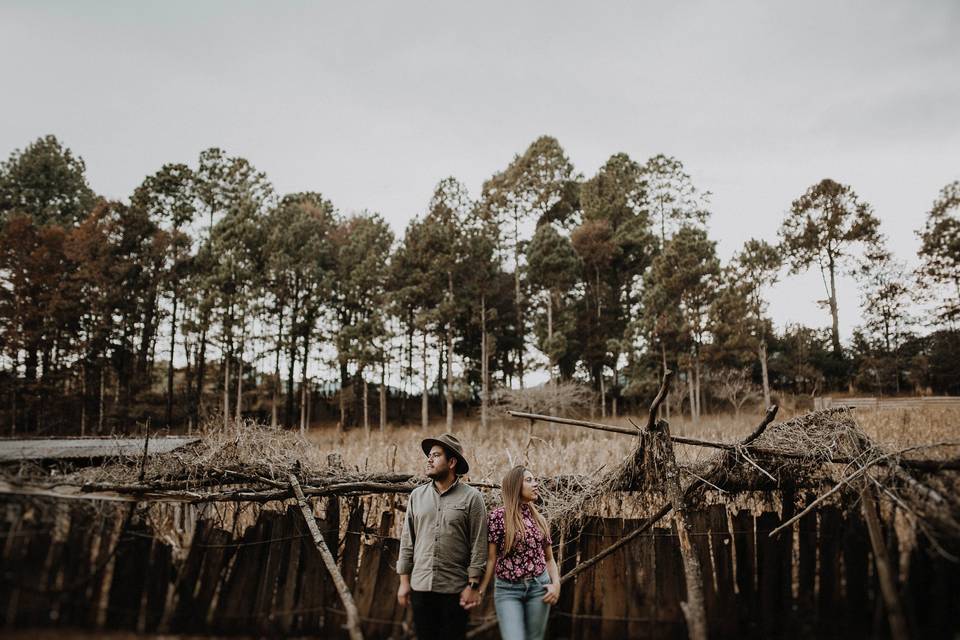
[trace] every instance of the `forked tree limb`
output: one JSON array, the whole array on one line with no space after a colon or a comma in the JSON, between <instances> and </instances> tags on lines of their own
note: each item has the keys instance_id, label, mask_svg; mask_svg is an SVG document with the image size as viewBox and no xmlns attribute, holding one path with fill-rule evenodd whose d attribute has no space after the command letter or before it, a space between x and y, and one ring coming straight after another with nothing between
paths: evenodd
<instances>
[{"instance_id":1,"label":"forked tree limb","mask_svg":"<svg viewBox=\"0 0 960 640\"><path fill-rule=\"evenodd\" d=\"M655 427L657 418L657 414L660 406L666 397L669 390L669 386L673 375L673 370L665 370L661 384L656 396L650 406L647 424L647 431L653 431Z\"/></svg>"},{"instance_id":2,"label":"forked tree limb","mask_svg":"<svg viewBox=\"0 0 960 640\"><path fill-rule=\"evenodd\" d=\"M290 486L296 497L307 525L315 544L332 579L345 609L347 620L345 625L351 640L364 640L359 625L359 614L354 600L320 531L312 510L303 492L295 475L289 474Z\"/></svg>"},{"instance_id":3,"label":"forked tree limb","mask_svg":"<svg viewBox=\"0 0 960 640\"><path fill-rule=\"evenodd\" d=\"M650 408L647 430L653 438L660 438L664 453L663 462L665 490L673 509L680 550L683 563L686 589L686 601L680 603L687 625L688 637L692 640L707 640L707 626L702 567L698 556L693 548L690 533L691 526L679 469L670 436L669 423L663 419L655 423L658 406L668 391L672 372L668 370L664 375L660 389Z\"/></svg>"}]
</instances>

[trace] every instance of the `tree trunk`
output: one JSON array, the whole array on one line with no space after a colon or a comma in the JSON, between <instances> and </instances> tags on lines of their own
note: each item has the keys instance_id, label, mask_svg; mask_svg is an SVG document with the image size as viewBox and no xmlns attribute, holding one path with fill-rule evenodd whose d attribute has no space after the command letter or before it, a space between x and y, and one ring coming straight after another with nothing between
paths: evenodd
<instances>
[{"instance_id":1,"label":"tree trunk","mask_svg":"<svg viewBox=\"0 0 960 640\"><path fill-rule=\"evenodd\" d=\"M103 434L105 406L105 369L102 362L100 366L99 385L98 419L97 431L97 435Z\"/></svg>"},{"instance_id":2,"label":"tree trunk","mask_svg":"<svg viewBox=\"0 0 960 640\"><path fill-rule=\"evenodd\" d=\"M169 347L169 359L167 375L166 424L169 429L172 425L173 401L174 363L174 355L177 321L178 298L174 295L171 318L171 331Z\"/></svg>"},{"instance_id":3,"label":"tree trunk","mask_svg":"<svg viewBox=\"0 0 960 640\"><path fill-rule=\"evenodd\" d=\"M309 325L304 332L303 356L301 366L301 394L300 431L302 435L306 433L308 416L307 418L309 396L307 390L307 375L309 350L310 330Z\"/></svg>"},{"instance_id":4,"label":"tree trunk","mask_svg":"<svg viewBox=\"0 0 960 640\"><path fill-rule=\"evenodd\" d=\"M291 308L291 314L289 326L289 358L287 375L287 391L285 401L285 412L284 421L285 427L290 428L293 426L294 407L295 403L294 390L295 365L297 358L298 351L297 344L297 320L299 309L299 291L295 291ZM300 286L298 282L296 286Z\"/></svg>"},{"instance_id":5,"label":"tree trunk","mask_svg":"<svg viewBox=\"0 0 960 640\"><path fill-rule=\"evenodd\" d=\"M489 382L488 343L488 339L486 323L486 312L485 295L481 295L481 383L482 387L481 392L481 426L485 431L488 427Z\"/></svg>"},{"instance_id":6,"label":"tree trunk","mask_svg":"<svg viewBox=\"0 0 960 640\"><path fill-rule=\"evenodd\" d=\"M547 320L547 328L548 332L547 341L548 346L552 345L553 331L553 316L552 312L553 304L553 295L552 292L548 295ZM552 349L549 349L548 358L549 363L548 380L551 384L554 382L554 374L555 364Z\"/></svg>"},{"instance_id":7,"label":"tree trunk","mask_svg":"<svg viewBox=\"0 0 960 640\"><path fill-rule=\"evenodd\" d=\"M832 255L829 259L829 271L830 281L829 304L832 320L832 331L831 336L834 354L840 356L842 352L839 335L838 306L835 277L835 264Z\"/></svg>"},{"instance_id":8,"label":"tree trunk","mask_svg":"<svg viewBox=\"0 0 960 640\"><path fill-rule=\"evenodd\" d=\"M194 406L194 417L199 425L200 416L203 414L203 402L204 382L206 365L205 354L207 341L205 325L201 332L197 364L197 376ZM201 318L201 322L206 322L205 318Z\"/></svg>"},{"instance_id":9,"label":"tree trunk","mask_svg":"<svg viewBox=\"0 0 960 640\"><path fill-rule=\"evenodd\" d=\"M603 374L603 367L601 366L599 370L599 376L598 374L599 382L600 398L601 418L606 418L606 391L605 382Z\"/></svg>"},{"instance_id":10,"label":"tree trunk","mask_svg":"<svg viewBox=\"0 0 960 640\"><path fill-rule=\"evenodd\" d=\"M426 431L428 424L429 403L428 396L428 364L427 341L427 334L424 328L423 335L422 348L423 362L422 379L421 424L422 429Z\"/></svg>"},{"instance_id":11,"label":"tree trunk","mask_svg":"<svg viewBox=\"0 0 960 640\"><path fill-rule=\"evenodd\" d=\"M771 402L769 381L767 355L767 345L765 339L761 339L759 343L758 354L761 366L764 398L764 407L767 408L771 406Z\"/></svg>"},{"instance_id":12,"label":"tree trunk","mask_svg":"<svg viewBox=\"0 0 960 640\"><path fill-rule=\"evenodd\" d=\"M339 362L340 370L340 381L341 383L339 395L339 413L338 432L342 433L346 427L346 396L345 396L347 385L346 381L348 374L346 361L341 358Z\"/></svg>"},{"instance_id":13,"label":"tree trunk","mask_svg":"<svg viewBox=\"0 0 960 640\"><path fill-rule=\"evenodd\" d=\"M618 373L616 364L619 354L615 352L613 360L612 372L613 374L612 378L613 382L611 390L611 415L614 419L618 417Z\"/></svg>"},{"instance_id":14,"label":"tree trunk","mask_svg":"<svg viewBox=\"0 0 960 640\"><path fill-rule=\"evenodd\" d=\"M272 384L271 411L271 427L276 428L278 424L278 400L280 383L280 356L282 347L283 329L283 313L282 306L278 316L279 326L275 354L275 363Z\"/></svg>"},{"instance_id":15,"label":"tree trunk","mask_svg":"<svg viewBox=\"0 0 960 640\"><path fill-rule=\"evenodd\" d=\"M81 437L86 435L86 385L86 365L85 361L82 361L80 370L81 384L80 403L81 415L80 417ZM15 379L16 373L15 368L13 371L12 379Z\"/></svg>"},{"instance_id":16,"label":"tree trunk","mask_svg":"<svg viewBox=\"0 0 960 640\"><path fill-rule=\"evenodd\" d=\"M223 418L224 428L228 427L230 422L229 407L229 374L230 370L229 357L229 351L225 350L222 358L224 375L223 380L224 387L223 392Z\"/></svg>"},{"instance_id":17,"label":"tree trunk","mask_svg":"<svg viewBox=\"0 0 960 640\"><path fill-rule=\"evenodd\" d=\"M364 430L368 438L370 435L369 410L369 387L367 382L361 371L359 377L359 381L362 387L363 417Z\"/></svg>"},{"instance_id":18,"label":"tree trunk","mask_svg":"<svg viewBox=\"0 0 960 640\"><path fill-rule=\"evenodd\" d=\"M387 363L385 358L381 365L381 375L379 389L379 429L382 434L385 430L387 419L387 400L386 375Z\"/></svg>"},{"instance_id":19,"label":"tree trunk","mask_svg":"<svg viewBox=\"0 0 960 640\"><path fill-rule=\"evenodd\" d=\"M453 335L452 328L448 326L447 333L447 343L446 347L447 351L446 362L446 387L445 391L446 399L446 424L448 432L452 432L453 424L454 408L452 358L453 356Z\"/></svg>"},{"instance_id":20,"label":"tree trunk","mask_svg":"<svg viewBox=\"0 0 960 640\"><path fill-rule=\"evenodd\" d=\"M696 395L692 368L688 367L687 375L691 421L697 424L698 420L696 401Z\"/></svg>"},{"instance_id":21,"label":"tree trunk","mask_svg":"<svg viewBox=\"0 0 960 640\"><path fill-rule=\"evenodd\" d=\"M515 282L515 299L517 319L517 328L519 343L517 351L518 355L518 369L519 385L520 389L524 389L524 334L523 313L522 304L521 283L519 267L519 222L516 211L514 211L514 234Z\"/></svg>"},{"instance_id":22,"label":"tree trunk","mask_svg":"<svg viewBox=\"0 0 960 640\"><path fill-rule=\"evenodd\" d=\"M238 425L241 419L242 413L243 374L244 373L243 360L245 345L245 331L246 327L245 322L241 330L240 345L238 360L238 364L237 379L238 377L236 400L235 419Z\"/></svg>"},{"instance_id":23,"label":"tree trunk","mask_svg":"<svg viewBox=\"0 0 960 640\"><path fill-rule=\"evenodd\" d=\"M670 392L668 388L664 401L663 406L666 419L670 420ZM665 345L661 340L662 371L660 375L665 375L667 370L667 361L665 349Z\"/></svg>"},{"instance_id":24,"label":"tree trunk","mask_svg":"<svg viewBox=\"0 0 960 640\"><path fill-rule=\"evenodd\" d=\"M695 375L695 381L694 381L696 393L697 419L701 417L703 412L702 401L701 372L701 365L699 351L695 356L695 367L694 371Z\"/></svg>"}]
</instances>

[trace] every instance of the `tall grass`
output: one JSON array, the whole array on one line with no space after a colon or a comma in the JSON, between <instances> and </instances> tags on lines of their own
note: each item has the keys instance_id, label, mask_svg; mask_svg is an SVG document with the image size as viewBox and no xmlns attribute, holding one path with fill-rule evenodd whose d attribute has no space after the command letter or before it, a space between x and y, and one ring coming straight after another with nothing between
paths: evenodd
<instances>
[{"instance_id":1,"label":"tall grass","mask_svg":"<svg viewBox=\"0 0 960 640\"><path fill-rule=\"evenodd\" d=\"M635 442L628 436L568 426L537 423L531 427L527 421L506 419L494 422L487 430L482 429L478 420L456 420L453 430L465 445L465 455L471 463L470 480L498 482L512 465L523 463L540 475L591 474L614 467L631 451ZM423 473L424 457L419 445L422 439L446 431L445 422L437 421L424 431L418 427L389 427L382 433L374 427L368 437L362 429L339 434L330 427L311 430L307 439L323 452L339 453L348 468L371 472L390 470L415 474ZM920 444L960 440L960 410L947 408L926 408L903 410L857 410L855 416L863 430L877 442L894 449ZM730 414L707 415L694 424L688 417L675 417L670 421L673 434L727 442L737 441L754 429L763 416L746 413L737 418ZM699 447L679 445L676 453L681 460L693 461L710 456L715 451ZM923 453L926 455L960 455L960 447ZM627 418L605 419L608 424L631 426ZM636 423L642 424L644 416L633 416ZM792 415L778 415L778 420L789 419Z\"/></svg>"}]
</instances>

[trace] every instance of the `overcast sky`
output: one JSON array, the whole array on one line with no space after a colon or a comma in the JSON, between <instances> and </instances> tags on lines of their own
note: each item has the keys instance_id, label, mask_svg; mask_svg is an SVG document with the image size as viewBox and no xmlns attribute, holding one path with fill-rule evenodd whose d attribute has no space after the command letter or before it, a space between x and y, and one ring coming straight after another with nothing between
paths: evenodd
<instances>
[{"instance_id":1,"label":"overcast sky","mask_svg":"<svg viewBox=\"0 0 960 640\"><path fill-rule=\"evenodd\" d=\"M455 175L477 196L482 182L542 133L558 137L577 169L589 178L612 153L625 152L640 162L661 151L682 160L699 188L713 192L711 231L725 260L750 236L772 240L790 202L824 176L850 185L874 208L897 256L914 265L918 230L939 189L960 176L960 3L955 0L831 2L387 2L15 2L0 0L0 55L3 83L0 111L0 156L51 132L86 160L91 187L109 197L126 198L141 180L167 162L194 162L200 150L213 145L247 158L268 174L279 193L320 190L343 212L365 209L380 212L400 234L409 218L422 212L437 181ZM815 302L825 294L818 274L784 279L769 296L775 321L827 326L829 317ZM856 286L847 278L841 282L841 329L845 337L858 322Z\"/></svg>"}]
</instances>

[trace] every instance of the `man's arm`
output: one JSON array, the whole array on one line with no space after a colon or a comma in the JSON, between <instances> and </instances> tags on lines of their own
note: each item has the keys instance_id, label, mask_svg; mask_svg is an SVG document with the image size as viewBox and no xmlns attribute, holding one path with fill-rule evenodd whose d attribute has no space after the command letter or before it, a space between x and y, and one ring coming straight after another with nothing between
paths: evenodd
<instances>
[{"instance_id":1,"label":"man's arm","mask_svg":"<svg viewBox=\"0 0 960 640\"><path fill-rule=\"evenodd\" d=\"M399 553L396 570L400 577L400 583L397 595L399 605L406 607L409 603L410 585L410 577L413 567L413 553L416 534L412 514L412 494L409 500L402 530Z\"/></svg>"},{"instance_id":2,"label":"man's arm","mask_svg":"<svg viewBox=\"0 0 960 640\"><path fill-rule=\"evenodd\" d=\"M480 604L481 596L479 584L483 577L486 570L488 555L487 515L482 497L477 492L471 501L470 507L468 536L471 547L470 562L468 566L468 586L461 592L460 605L468 610Z\"/></svg>"},{"instance_id":3,"label":"man's arm","mask_svg":"<svg viewBox=\"0 0 960 640\"><path fill-rule=\"evenodd\" d=\"M470 510L470 522L469 533L471 545L471 558L467 573L470 580L481 581L485 573L488 555L487 515L482 496L478 492L471 501Z\"/></svg>"},{"instance_id":4,"label":"man's arm","mask_svg":"<svg viewBox=\"0 0 960 640\"><path fill-rule=\"evenodd\" d=\"M412 512L412 496L408 503L401 535L398 559L396 569L398 574L409 576L413 568L413 554L416 535Z\"/></svg>"}]
</instances>

